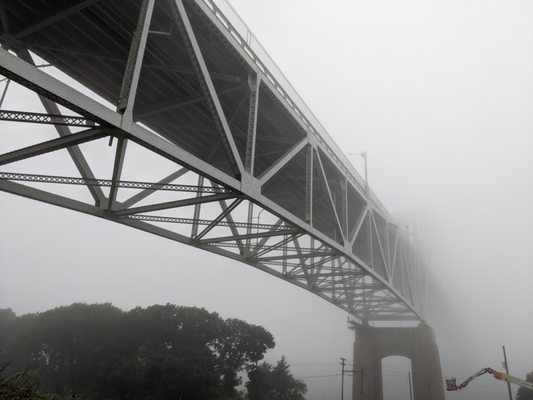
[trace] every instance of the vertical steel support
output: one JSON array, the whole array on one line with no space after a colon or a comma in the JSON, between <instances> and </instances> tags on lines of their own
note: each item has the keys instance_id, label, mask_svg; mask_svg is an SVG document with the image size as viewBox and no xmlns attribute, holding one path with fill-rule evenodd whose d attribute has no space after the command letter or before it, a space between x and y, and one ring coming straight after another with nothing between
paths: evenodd
<instances>
[{"instance_id":1,"label":"vertical steel support","mask_svg":"<svg viewBox=\"0 0 533 400\"><path fill-rule=\"evenodd\" d=\"M283 254L283 258L282 273L285 277L287 273L287 254L288 256L287 248L288 236L286 235L284 235L283 241L284 243L282 248Z\"/></svg>"},{"instance_id":2,"label":"vertical steel support","mask_svg":"<svg viewBox=\"0 0 533 400\"><path fill-rule=\"evenodd\" d=\"M311 226L313 222L312 219L313 197L313 162L314 150L312 145L308 145L307 149L306 160L306 176L305 183L306 181L305 200L305 219Z\"/></svg>"},{"instance_id":3,"label":"vertical steel support","mask_svg":"<svg viewBox=\"0 0 533 400\"><path fill-rule=\"evenodd\" d=\"M367 215L368 217L368 227L367 231L368 239L368 243L370 259L370 265L373 269L374 267L374 259L373 248L374 246L372 238L373 238L373 223L374 225L373 216L373 211L371 210L370 209Z\"/></svg>"},{"instance_id":4,"label":"vertical steel support","mask_svg":"<svg viewBox=\"0 0 533 400\"><path fill-rule=\"evenodd\" d=\"M11 80L7 78L2 94L0 98L0 109L2 106L4 101L10 84Z\"/></svg>"},{"instance_id":5,"label":"vertical steel support","mask_svg":"<svg viewBox=\"0 0 533 400\"><path fill-rule=\"evenodd\" d=\"M248 223L247 229L246 231L247 235L251 235L252 231L253 215L253 204L250 200L248 206L247 224ZM248 253L249 254L250 254L251 246L251 238L247 238L246 241L246 249Z\"/></svg>"},{"instance_id":6,"label":"vertical steel support","mask_svg":"<svg viewBox=\"0 0 533 400\"><path fill-rule=\"evenodd\" d=\"M118 189L117 182L120 178L122 171L125 155L127 147L127 139L122 138L118 138L112 178L112 182L109 194L109 197L107 207L108 210L112 210L113 206L115 202Z\"/></svg>"},{"instance_id":7,"label":"vertical steel support","mask_svg":"<svg viewBox=\"0 0 533 400\"><path fill-rule=\"evenodd\" d=\"M309 260L310 264L310 268L311 274L314 274L316 272L315 269L315 259L314 255L312 255ZM315 252L315 240L312 236L310 239L310 244L311 254L314 254ZM316 283L316 281L314 278L313 280L313 285L317 284Z\"/></svg>"},{"instance_id":8,"label":"vertical steel support","mask_svg":"<svg viewBox=\"0 0 533 400\"><path fill-rule=\"evenodd\" d=\"M193 223L191 231L191 238L195 238L197 236L198 232L198 220L200 216L201 206L200 202L199 204L194 205L193 219ZM203 186L204 182L204 177L200 175L199 174L198 181L198 187L199 187ZM198 190L196 196L197 198L201 196L202 194L201 190Z\"/></svg>"},{"instance_id":9,"label":"vertical steel support","mask_svg":"<svg viewBox=\"0 0 533 400\"><path fill-rule=\"evenodd\" d=\"M342 196L343 221L345 231L345 235L346 241L350 242L350 237L348 211L348 180L346 176L346 175L341 178Z\"/></svg>"},{"instance_id":10,"label":"vertical steel support","mask_svg":"<svg viewBox=\"0 0 533 400\"><path fill-rule=\"evenodd\" d=\"M143 0L141 4L140 12L137 26L132 39L130 50L121 88L120 95L117 106L117 110L123 113L126 123L131 123L133 118L132 114L133 110L144 53L154 6L155 0Z\"/></svg>"},{"instance_id":11,"label":"vertical steel support","mask_svg":"<svg viewBox=\"0 0 533 400\"><path fill-rule=\"evenodd\" d=\"M247 142L246 146L245 169L250 175L253 175L254 166L255 148L256 139L257 117L259 98L259 93L260 77L256 74L250 74L248 80L250 91L248 122Z\"/></svg>"},{"instance_id":12,"label":"vertical steel support","mask_svg":"<svg viewBox=\"0 0 533 400\"><path fill-rule=\"evenodd\" d=\"M182 0L168 0L170 7L174 14L175 19L178 23L177 25L184 42L185 46L194 70L198 79L209 109L224 146L228 160L236 177L240 177L244 169L240 156L226 119L219 99L206 64L189 19Z\"/></svg>"}]
</instances>

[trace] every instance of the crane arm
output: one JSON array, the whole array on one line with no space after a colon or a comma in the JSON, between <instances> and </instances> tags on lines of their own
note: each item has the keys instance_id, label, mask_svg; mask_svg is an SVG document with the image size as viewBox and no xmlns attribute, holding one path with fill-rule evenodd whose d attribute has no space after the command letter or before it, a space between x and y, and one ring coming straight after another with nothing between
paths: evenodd
<instances>
[{"instance_id":1,"label":"crane arm","mask_svg":"<svg viewBox=\"0 0 533 400\"><path fill-rule=\"evenodd\" d=\"M533 390L533 382L530 382L501 372L495 371L493 369L492 373L495 378L503 381L512 383L528 389Z\"/></svg>"},{"instance_id":2,"label":"crane arm","mask_svg":"<svg viewBox=\"0 0 533 400\"><path fill-rule=\"evenodd\" d=\"M483 368L475 374L470 377L462 383L457 386L455 378L447 379L446 382L448 391L455 390L459 390L464 388L473 380L478 377L487 373L493 375L496 379L507 382L515 384L528 389L533 390L533 383L501 372L493 370L492 368Z\"/></svg>"}]
</instances>

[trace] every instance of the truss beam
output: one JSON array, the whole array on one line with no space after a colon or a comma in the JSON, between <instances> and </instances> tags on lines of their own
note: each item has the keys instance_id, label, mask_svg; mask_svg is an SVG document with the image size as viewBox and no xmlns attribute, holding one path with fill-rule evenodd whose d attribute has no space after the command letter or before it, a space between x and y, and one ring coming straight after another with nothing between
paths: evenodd
<instances>
[{"instance_id":1,"label":"truss beam","mask_svg":"<svg viewBox=\"0 0 533 400\"><path fill-rule=\"evenodd\" d=\"M32 174L11 173L7 172L0 172L0 180L7 180L33 182L61 184L67 184L91 186L109 187L113 184L113 180L101 179L91 179L72 177ZM115 185L119 188L132 189L143 189L169 191L182 192L195 192L200 191L203 193L230 193L226 188L217 188L206 186L200 187L193 185L172 184L131 181L122 181L118 180Z\"/></svg>"},{"instance_id":2,"label":"truss beam","mask_svg":"<svg viewBox=\"0 0 533 400\"><path fill-rule=\"evenodd\" d=\"M193 198L184 199L162 203L153 204L145 206L114 211L114 216L124 216L149 212L165 210L170 209L214 202L226 199L234 198L236 194L228 193L219 193L211 195L195 197Z\"/></svg>"},{"instance_id":3,"label":"truss beam","mask_svg":"<svg viewBox=\"0 0 533 400\"><path fill-rule=\"evenodd\" d=\"M39 94L47 113L0 110L0 120L53 125L61 137L0 156L0 165L62 149L68 150L78 169L79 177L0 172L0 190L83 212L241 261L308 290L358 317L420 315L415 305L421 296L421 279L417 260L406 240L383 236L382 223L372 217L377 211L390 223L390 216L371 191L361 191L356 176L334 144L299 107L234 28L210 0L167 0L171 12L168 16L180 35L172 44L191 61L192 68L168 65L151 50L145 61L144 54L155 0L139 0L140 6L126 10L130 33L118 26L115 33L122 35L123 43L113 40L113 48L102 42L97 51L63 48L50 26L94 4L93 0L57 10L56 15L40 17L37 21L25 21L20 30L0 36L3 47L15 50L18 57L0 48L0 74ZM154 182L128 181L121 179L129 140L175 164L174 172ZM96 179L78 145L95 139L99 129L116 138L115 157L108 179ZM39 55L50 54L51 65L80 78L80 82L117 105L115 109L38 69L26 48L35 48ZM91 191L95 205L77 202L18 182L83 185ZM344 243L337 242L315 224L313 200L317 196L331 204L333 222L343 235ZM135 109L135 122L132 112L136 97L141 66L150 70L154 85L164 77L174 88L149 87L140 103L154 108ZM360 253L365 246L375 250L370 255L382 258L392 280L382 277ZM368 201L357 221L352 219L348 191L353 188ZM266 128L298 130L302 135L256 134L258 119L267 118ZM99 12L106 12L107 4L79 14L89 30ZM217 64L217 45L227 46L229 57L237 56L239 63ZM186 125L191 137L170 141L165 132L166 126L177 130ZM281 172L277 194L278 201L264 191L264 185ZM330 162L342 178L337 188L328 181ZM111 80L99 81L106 71L112 72L116 82L107 93L102 86ZM368 218L378 238L359 234ZM123 189L138 191L122 203L116 200ZM298 200L291 190L296 179L304 193ZM191 225L190 234L179 234L172 230L184 229L171 224ZM283 202L302 202L299 215ZM43 30L38 38L20 33L25 29ZM79 55L72 65L64 62L69 51ZM268 211L268 224L259 224L259 212ZM152 194L164 191L164 200L149 201ZM100 27L102 37L114 38L108 30ZM68 127L85 128L89 130L73 134ZM275 102L258 101L259 92ZM195 77L197 84L187 85L188 74ZM204 41L213 33L223 40L212 41ZM190 175L178 182L189 171L195 175L193 186ZM199 31L194 25L200 20L206 22ZM70 110L62 116L58 104ZM313 187L318 178L326 186ZM289 120L275 118L280 111ZM173 196L172 192L190 194L186 196ZM263 175L255 174L261 163ZM298 168L288 170L289 162ZM109 188L109 195L104 195L103 188ZM398 279L402 290L394 286ZM187 90L178 90L182 83ZM239 207L245 201L247 207Z\"/></svg>"},{"instance_id":4,"label":"truss beam","mask_svg":"<svg viewBox=\"0 0 533 400\"><path fill-rule=\"evenodd\" d=\"M109 131L107 129L95 128L44 142L21 149L0 155L0 166L55 151L99 139L109 135Z\"/></svg>"},{"instance_id":5,"label":"truss beam","mask_svg":"<svg viewBox=\"0 0 533 400\"><path fill-rule=\"evenodd\" d=\"M45 113L29 112L6 110L0 110L0 120L15 122L22 122L40 124L51 124L61 126L90 127L95 126L95 121L93 121L84 117L74 116L67 116L59 114L51 114Z\"/></svg>"}]
</instances>

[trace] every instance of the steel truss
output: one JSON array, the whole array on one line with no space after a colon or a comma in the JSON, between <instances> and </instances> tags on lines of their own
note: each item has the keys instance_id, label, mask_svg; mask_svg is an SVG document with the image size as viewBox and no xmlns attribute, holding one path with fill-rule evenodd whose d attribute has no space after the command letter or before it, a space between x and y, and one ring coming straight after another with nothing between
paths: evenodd
<instances>
[{"instance_id":1,"label":"steel truss","mask_svg":"<svg viewBox=\"0 0 533 400\"><path fill-rule=\"evenodd\" d=\"M40 32L90 7L97 14L98 1L80 2L18 32L1 34L0 72L7 80L0 101L0 120L28 124L28 131L36 124L49 124L57 130L58 138L0 155L0 165L8 167L15 162L42 157L54 151L67 151L79 173L79 177L0 171L0 190L112 221L243 262L307 290L350 313L356 323L383 320L419 320L423 297L423 272L420 259L408 234L399 228L376 197L364 186L351 166L345 164L329 138L319 134L246 42L211 0L170 0L166 2L192 67L159 66L147 64L150 73L173 73L198 85L199 91L186 106L192 107L203 101L203 117L212 119L217 138L213 153L220 148L230 168L223 170L208 157L202 158L146 127L134 110L141 80L141 66L145 57L152 16L157 10L155 0L141 0L137 11L136 24L129 48L116 109L112 110L38 68L28 50L46 48L46 35L39 36ZM270 152L258 150L268 140L283 144L283 140L259 137L258 116L263 111L261 99L267 92L284 108L283 112L308 134L296 140L258 174L258 157L266 157ZM247 63L247 77L223 71L210 73L206 59L210 49L203 48L193 25L199 23L194 15L200 15L224 40L225 45ZM155 182L122 180L124 162L130 142L175 163L175 171ZM300 217L269 195L267 187L302 155L305 173L288 177L302 182L301 191L305 193ZM80 145L108 137L116 145L111 180L94 177ZM225 104L214 82L237 83L242 86L224 91L236 96L247 79L247 96L240 99L235 116L245 111L244 150L239 150L232 118L226 118ZM20 84L38 95L47 113L1 110L10 81ZM87 187L93 201L84 202L54 193L53 186L72 185ZM115 65L123 59L104 55L77 54ZM186 174L198 176L196 185L176 182ZM179 196L169 201L149 201L162 193ZM364 200L364 205L355 212L352 203L357 196ZM75 54L77 50L56 47L56 54ZM259 218L264 209L272 220L261 224ZM65 107L76 115L63 115L57 105ZM177 232L175 226L190 226L188 233ZM118 200L119 191L132 196ZM69 127L86 129L74 134ZM331 213L325 219L320 210ZM208 208L210 217L201 217Z\"/></svg>"}]
</instances>

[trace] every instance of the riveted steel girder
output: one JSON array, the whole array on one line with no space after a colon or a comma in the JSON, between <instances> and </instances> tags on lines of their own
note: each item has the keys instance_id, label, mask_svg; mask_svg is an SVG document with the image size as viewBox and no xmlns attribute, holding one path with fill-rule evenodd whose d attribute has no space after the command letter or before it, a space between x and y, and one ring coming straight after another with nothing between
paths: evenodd
<instances>
[{"instance_id":1,"label":"riveted steel girder","mask_svg":"<svg viewBox=\"0 0 533 400\"><path fill-rule=\"evenodd\" d=\"M80 177L24 172L0 172L0 190L99 217L235 259L304 288L352 314L355 321L422 319L424 270L421 259L408 233L400 229L382 204L370 190L281 74L261 47L253 47L231 21L236 17L223 15L212 0L134 0L119 10L114 2L78 1L67 9L55 9L53 3L40 4L26 0L8 5L6 16L16 15L21 2L29 11L27 21L17 21L24 28L15 34L4 32L0 37L0 74L40 95L47 113L0 109L0 123L27 123L30 131L38 124L53 124L61 137L0 155L0 164L7 165L31 157L35 161L53 151L68 151L78 168ZM124 161L130 154L131 143L172 163L174 169L151 182L121 179L122 175L135 176L135 168ZM78 145L110 135L115 143L111 180L94 177ZM82 185L89 189L95 203L84 203L31 185L32 181L51 185ZM35 67L30 52L71 76L116 108ZM71 18L86 32L78 48L61 48L62 38L76 35ZM157 24L170 18L175 30L158 29ZM108 23L119 11L124 25ZM150 32L154 24L158 36L170 36L152 40ZM91 128L74 134L66 126ZM176 231L176 226L190 226L187 235ZM197 184L180 181L194 173ZM176 196L166 200L153 200L161 194ZM118 196L124 191L137 191L124 199ZM97 55L90 50L96 43L102 46ZM259 221L264 210L269 222ZM70 110L64 116L58 105ZM184 64L176 66L175 54Z\"/></svg>"}]
</instances>

